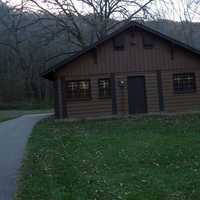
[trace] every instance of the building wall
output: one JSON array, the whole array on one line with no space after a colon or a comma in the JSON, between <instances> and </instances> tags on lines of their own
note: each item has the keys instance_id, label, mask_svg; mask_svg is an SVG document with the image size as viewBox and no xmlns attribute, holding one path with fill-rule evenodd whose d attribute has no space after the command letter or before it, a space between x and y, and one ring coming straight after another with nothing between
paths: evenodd
<instances>
[{"instance_id":1,"label":"building wall","mask_svg":"<svg viewBox=\"0 0 200 200\"><path fill-rule=\"evenodd\" d=\"M116 80L117 84L119 81L125 81L126 83L126 87L124 88L119 88L121 87L117 86L117 97L118 113L121 114L127 114L129 113L128 98L128 91L127 80L128 76L145 76L146 96L147 110L149 112L159 112L159 101L158 92L157 77L157 73L155 72L150 72L146 73L142 72L135 72L137 73L133 73L125 74L127 73L119 74L116 76Z\"/></svg>"},{"instance_id":2,"label":"building wall","mask_svg":"<svg viewBox=\"0 0 200 200\"><path fill-rule=\"evenodd\" d=\"M95 64L95 57L92 51L80 57L63 68L56 74L56 79L73 80L91 79L91 85L92 99L85 101L74 101L72 102L65 100L68 117L89 117L107 115L112 115L112 99L98 99L98 78L110 77L111 73L115 73L116 80L116 86L117 106L119 114L128 114L128 92L127 87L123 88L123 89L119 87L119 81L123 81L127 82L127 77L130 76L144 75L146 83L147 108L148 112L160 112L157 75L157 70L161 71L163 86L164 107L166 112L176 112L194 109L200 105L199 86L200 88L200 74L199 70L200 64L200 57L182 48L173 47L173 60L172 57L172 45L160 38L154 36L155 46L153 49L144 49L143 44L142 37L149 33L137 30L134 33L129 31L123 33L125 37L125 49L122 51L118 51L114 50L112 40L108 41L97 48L97 64ZM180 72L196 72L197 92L190 94L174 94L173 89L173 83L172 81L173 73Z\"/></svg>"},{"instance_id":3,"label":"building wall","mask_svg":"<svg viewBox=\"0 0 200 200\"><path fill-rule=\"evenodd\" d=\"M58 72L57 76L64 76L68 77L75 76L73 77L84 75L92 75L112 73L114 72L117 73L123 72L127 73L132 72L141 72L148 71L165 70L184 69L188 69L192 67L198 69L199 67L200 58L192 53L181 48L174 48L174 60L171 59L171 45L163 40L157 37L154 38L155 43L155 47L152 49L143 49L142 36L145 33L136 32L133 38L131 36L129 32L123 34L126 36L125 49L122 51L117 51L113 49L113 45L112 40L107 42L103 44L97 48L97 54L98 64L95 64L94 61L93 52L88 53L79 58L73 62L68 64L65 68L63 68Z\"/></svg>"},{"instance_id":4,"label":"building wall","mask_svg":"<svg viewBox=\"0 0 200 200\"><path fill-rule=\"evenodd\" d=\"M87 100L72 101L65 99L67 108L68 117L73 118L95 117L100 116L107 116L112 115L112 98L107 98L103 99L99 98L98 89L98 80L101 78L107 78L111 77L111 73L98 76L81 76L76 79L79 80L84 80L90 79L91 87L91 99ZM148 112L159 112L159 107L158 90L156 73L142 73L136 72L138 73L130 73L129 76L145 76L146 86L147 106ZM128 105L128 96L127 77L128 77L126 73L118 73L115 78L116 84L117 109L119 115L129 114ZM124 81L127 85L123 88L119 87L119 81ZM66 79L69 80L74 80L74 77Z\"/></svg>"},{"instance_id":5,"label":"building wall","mask_svg":"<svg viewBox=\"0 0 200 200\"><path fill-rule=\"evenodd\" d=\"M195 71L196 79L196 92L180 94L175 94L173 88L173 80L172 78L174 73L185 72L191 72L191 70L181 70L177 71L166 71L162 72L163 82L163 91L164 97L165 111L170 112L182 112L190 110L192 111L199 110L200 108L200 71Z\"/></svg>"},{"instance_id":6,"label":"building wall","mask_svg":"<svg viewBox=\"0 0 200 200\"><path fill-rule=\"evenodd\" d=\"M106 75L102 76L91 76L93 77L86 76L82 76L78 78L78 80L87 79L85 80L90 79L91 89L91 99L87 100L72 101L66 100L68 116L72 118L84 118L85 116L89 117L93 117L105 115L111 115L112 113L112 98L104 99L100 99L98 95L98 78L110 77L108 76L110 75L104 76ZM73 79L67 78L69 79L67 80L75 80Z\"/></svg>"}]
</instances>

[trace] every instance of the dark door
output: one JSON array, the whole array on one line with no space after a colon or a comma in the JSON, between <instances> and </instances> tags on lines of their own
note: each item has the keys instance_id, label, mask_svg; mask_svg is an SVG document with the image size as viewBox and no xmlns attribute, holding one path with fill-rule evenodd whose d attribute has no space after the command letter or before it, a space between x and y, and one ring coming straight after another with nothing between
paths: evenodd
<instances>
[{"instance_id":1,"label":"dark door","mask_svg":"<svg viewBox=\"0 0 200 200\"><path fill-rule=\"evenodd\" d=\"M143 76L136 76L134 77L128 77L128 94L129 108L129 112L130 114L139 113L146 113L147 111L146 101L145 88L145 77Z\"/></svg>"}]
</instances>

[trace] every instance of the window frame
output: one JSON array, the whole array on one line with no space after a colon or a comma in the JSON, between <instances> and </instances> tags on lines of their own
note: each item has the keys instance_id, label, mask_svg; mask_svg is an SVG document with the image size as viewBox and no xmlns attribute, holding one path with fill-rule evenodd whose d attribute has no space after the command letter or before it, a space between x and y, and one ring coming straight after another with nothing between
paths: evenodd
<instances>
[{"instance_id":1,"label":"window frame","mask_svg":"<svg viewBox=\"0 0 200 200\"><path fill-rule=\"evenodd\" d=\"M173 76L173 90L175 94L184 94L191 93L195 93L197 88L196 81L196 76L195 72L186 72L182 73L174 73ZM192 78L192 88L182 86L182 89L181 87L179 88L175 85L177 85L175 81L177 81L174 79L178 77L176 76L183 76L181 77L187 76L191 76Z\"/></svg>"},{"instance_id":2,"label":"window frame","mask_svg":"<svg viewBox=\"0 0 200 200\"><path fill-rule=\"evenodd\" d=\"M112 98L112 85L111 78L102 78L98 79L98 93L99 99L107 99ZM101 80L102 81L109 81L109 93L108 91L109 94L103 96L103 95L100 94L103 93L99 90L101 90L100 85ZM105 93L107 93L106 91Z\"/></svg>"},{"instance_id":3,"label":"window frame","mask_svg":"<svg viewBox=\"0 0 200 200\"><path fill-rule=\"evenodd\" d=\"M91 100L92 96L91 98L91 80L89 79L83 79L79 80L70 80L66 81L66 90L67 94L66 95L67 101L78 101L87 100ZM69 91L68 88L68 84L70 83L73 82L78 83L78 88L79 96L75 97L71 96L73 97L69 97L68 92ZM81 97L80 94L81 94L80 91L81 91L80 86L80 82L84 82L82 81L90 83L89 84L89 89L88 96L84 97Z\"/></svg>"}]
</instances>

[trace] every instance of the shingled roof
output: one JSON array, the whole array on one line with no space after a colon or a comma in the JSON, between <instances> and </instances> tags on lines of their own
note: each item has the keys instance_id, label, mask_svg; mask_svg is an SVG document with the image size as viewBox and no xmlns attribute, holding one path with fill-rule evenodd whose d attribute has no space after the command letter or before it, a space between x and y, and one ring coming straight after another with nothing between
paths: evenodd
<instances>
[{"instance_id":1,"label":"shingled roof","mask_svg":"<svg viewBox=\"0 0 200 200\"><path fill-rule=\"evenodd\" d=\"M174 45L185 49L195 54L200 55L200 51L187 44L177 40L171 37L147 26L143 24L136 22L130 22L112 33L106 36L102 39L87 47L81 51L74 55L73 55L59 63L51 67L45 71L41 74L42 76L43 77L50 80L53 80L53 74L68 64L72 62L81 56L95 49L100 45L127 30L131 28L138 28L145 31L150 33L163 39L166 41L167 41Z\"/></svg>"}]
</instances>

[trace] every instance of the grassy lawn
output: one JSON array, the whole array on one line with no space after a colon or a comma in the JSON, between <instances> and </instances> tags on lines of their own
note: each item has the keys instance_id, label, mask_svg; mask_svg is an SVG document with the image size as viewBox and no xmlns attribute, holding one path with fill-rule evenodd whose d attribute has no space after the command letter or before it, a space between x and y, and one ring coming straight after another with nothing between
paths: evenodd
<instances>
[{"instance_id":1,"label":"grassy lawn","mask_svg":"<svg viewBox=\"0 0 200 200\"><path fill-rule=\"evenodd\" d=\"M50 110L0 110L0 122L12 119L26 114L35 114L39 113L50 112Z\"/></svg>"},{"instance_id":2,"label":"grassy lawn","mask_svg":"<svg viewBox=\"0 0 200 200\"><path fill-rule=\"evenodd\" d=\"M200 198L200 114L174 117L169 117L149 116L138 119L108 120L100 121L64 122L55 122L52 120L47 120L42 122L36 126L30 139L27 148L27 156L24 162L18 189L17 200L121 200L192 200L196 200Z\"/></svg>"}]
</instances>

